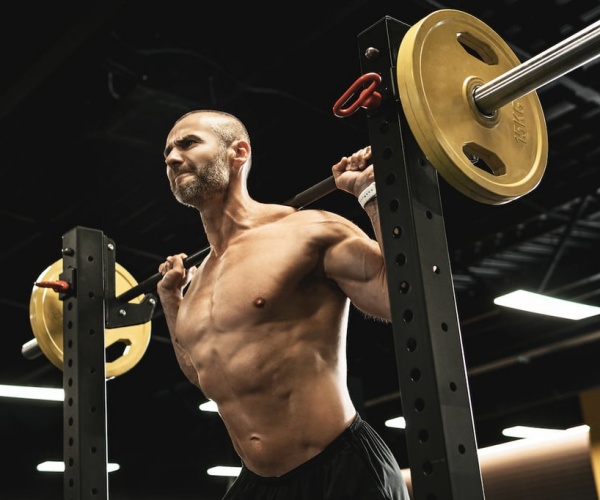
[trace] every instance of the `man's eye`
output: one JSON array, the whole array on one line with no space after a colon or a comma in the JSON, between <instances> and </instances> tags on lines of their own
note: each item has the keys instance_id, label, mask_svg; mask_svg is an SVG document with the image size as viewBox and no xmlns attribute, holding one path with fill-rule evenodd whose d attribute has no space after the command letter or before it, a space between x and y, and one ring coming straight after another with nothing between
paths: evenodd
<instances>
[{"instance_id":1,"label":"man's eye","mask_svg":"<svg viewBox=\"0 0 600 500\"><path fill-rule=\"evenodd\" d=\"M179 141L177 141L176 146L181 149L189 149L196 141L192 139L182 139Z\"/></svg>"}]
</instances>

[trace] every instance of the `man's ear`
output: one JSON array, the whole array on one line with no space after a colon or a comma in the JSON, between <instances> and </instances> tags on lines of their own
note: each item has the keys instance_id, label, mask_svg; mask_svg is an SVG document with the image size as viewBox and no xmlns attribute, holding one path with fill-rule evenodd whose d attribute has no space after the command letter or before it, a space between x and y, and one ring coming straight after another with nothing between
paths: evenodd
<instances>
[{"instance_id":1,"label":"man's ear","mask_svg":"<svg viewBox=\"0 0 600 500\"><path fill-rule=\"evenodd\" d=\"M232 142L231 146L234 152L234 161L236 165L241 166L247 162L250 157L251 148L249 142L241 139Z\"/></svg>"}]
</instances>

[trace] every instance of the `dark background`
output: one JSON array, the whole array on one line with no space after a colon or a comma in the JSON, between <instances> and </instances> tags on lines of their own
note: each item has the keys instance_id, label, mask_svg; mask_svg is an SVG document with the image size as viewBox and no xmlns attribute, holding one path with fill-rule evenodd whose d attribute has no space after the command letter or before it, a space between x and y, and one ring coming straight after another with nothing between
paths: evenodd
<instances>
[{"instance_id":1,"label":"dark background","mask_svg":"<svg viewBox=\"0 0 600 500\"><path fill-rule=\"evenodd\" d=\"M2 146L0 217L4 234L0 260L7 279L0 295L0 313L5 323L0 352L0 383L62 387L62 373L45 356L25 360L20 347L33 338L28 307L34 283L45 268L61 258L61 235L78 225L100 230L117 244L117 261L139 282L155 274L164 256L182 251L192 254L207 245L197 213L176 203L168 187L162 154L165 136L175 119L189 109L209 107L233 112L245 121L253 139L254 163L249 189L258 201L282 202L329 176L332 163L369 143L364 112L342 119L333 116L332 106L360 75L357 35L387 15L411 25L438 9L458 9L485 21L524 62L599 19L600 5L593 0L543 2L513 1L337 1L284 3L274 5L189 2L153 3L130 2L17 4L3 17L0 127ZM566 428L584 423L579 397L582 391L595 388L600 382L598 317L577 322L548 318L499 308L491 301L498 295L521 287L598 305L600 220L599 185L600 70L594 61L538 89L549 135L549 161L541 184L530 194L504 205L485 205L460 194L439 177L447 232L438 236L448 244L478 443L481 448L510 440L500 430L513 424ZM110 475L110 491L113 498L221 498L228 480L206 476L205 469L217 464L239 465L218 415L198 412L203 395L186 381L176 364L160 307L156 308L150 344L139 364L107 384L109 460L121 463L121 470ZM0 443L5 464L0 481L0 498L62 499L62 475L37 474L34 467L43 460L62 460L62 404L0 398ZM403 467L408 467L403 431L384 427L384 421L401 413L391 326L366 320L352 310L348 349L350 382L358 407L394 450ZM342 214L369 230L368 221L353 197L336 191L313 205Z\"/></svg>"}]
</instances>

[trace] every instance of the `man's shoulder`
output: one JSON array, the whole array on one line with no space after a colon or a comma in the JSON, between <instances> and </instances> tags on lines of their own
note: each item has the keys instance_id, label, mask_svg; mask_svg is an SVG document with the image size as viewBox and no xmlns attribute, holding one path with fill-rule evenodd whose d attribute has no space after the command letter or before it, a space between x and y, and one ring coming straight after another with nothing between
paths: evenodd
<instances>
[{"instance_id":1,"label":"man's shoulder","mask_svg":"<svg viewBox=\"0 0 600 500\"><path fill-rule=\"evenodd\" d=\"M322 222L327 221L336 222L351 223L348 219L338 214L326 210L313 208L314 209L306 209L296 210L287 214L285 218L292 222L310 223L311 222Z\"/></svg>"},{"instance_id":2,"label":"man's shoulder","mask_svg":"<svg viewBox=\"0 0 600 500\"><path fill-rule=\"evenodd\" d=\"M345 217L330 211L319 209L302 209L288 215L283 218L279 221L282 225L293 225L295 232L298 236L302 235L309 239L314 238L320 241L336 241L342 238L353 236L365 236L365 234L359 226Z\"/></svg>"},{"instance_id":3,"label":"man's shoulder","mask_svg":"<svg viewBox=\"0 0 600 500\"><path fill-rule=\"evenodd\" d=\"M326 210L317 208L299 209L284 205L271 204L264 206L268 214L264 220L264 223L273 228L287 229L282 226L297 226L293 228L299 238L303 233L306 237L325 236L327 233L336 234L340 236L344 234L349 235L363 233L358 225L342 215Z\"/></svg>"}]
</instances>

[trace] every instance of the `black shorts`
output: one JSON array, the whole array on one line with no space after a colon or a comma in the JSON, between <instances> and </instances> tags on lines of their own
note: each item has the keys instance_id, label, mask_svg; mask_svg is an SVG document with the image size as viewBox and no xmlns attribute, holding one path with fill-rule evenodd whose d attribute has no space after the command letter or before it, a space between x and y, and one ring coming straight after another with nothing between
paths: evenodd
<instances>
[{"instance_id":1,"label":"black shorts","mask_svg":"<svg viewBox=\"0 0 600 500\"><path fill-rule=\"evenodd\" d=\"M390 449L370 425L358 416L348 428L319 454L291 471L279 477L262 477L243 467L240 474L222 500L409 500L407 489L399 466Z\"/></svg>"}]
</instances>

